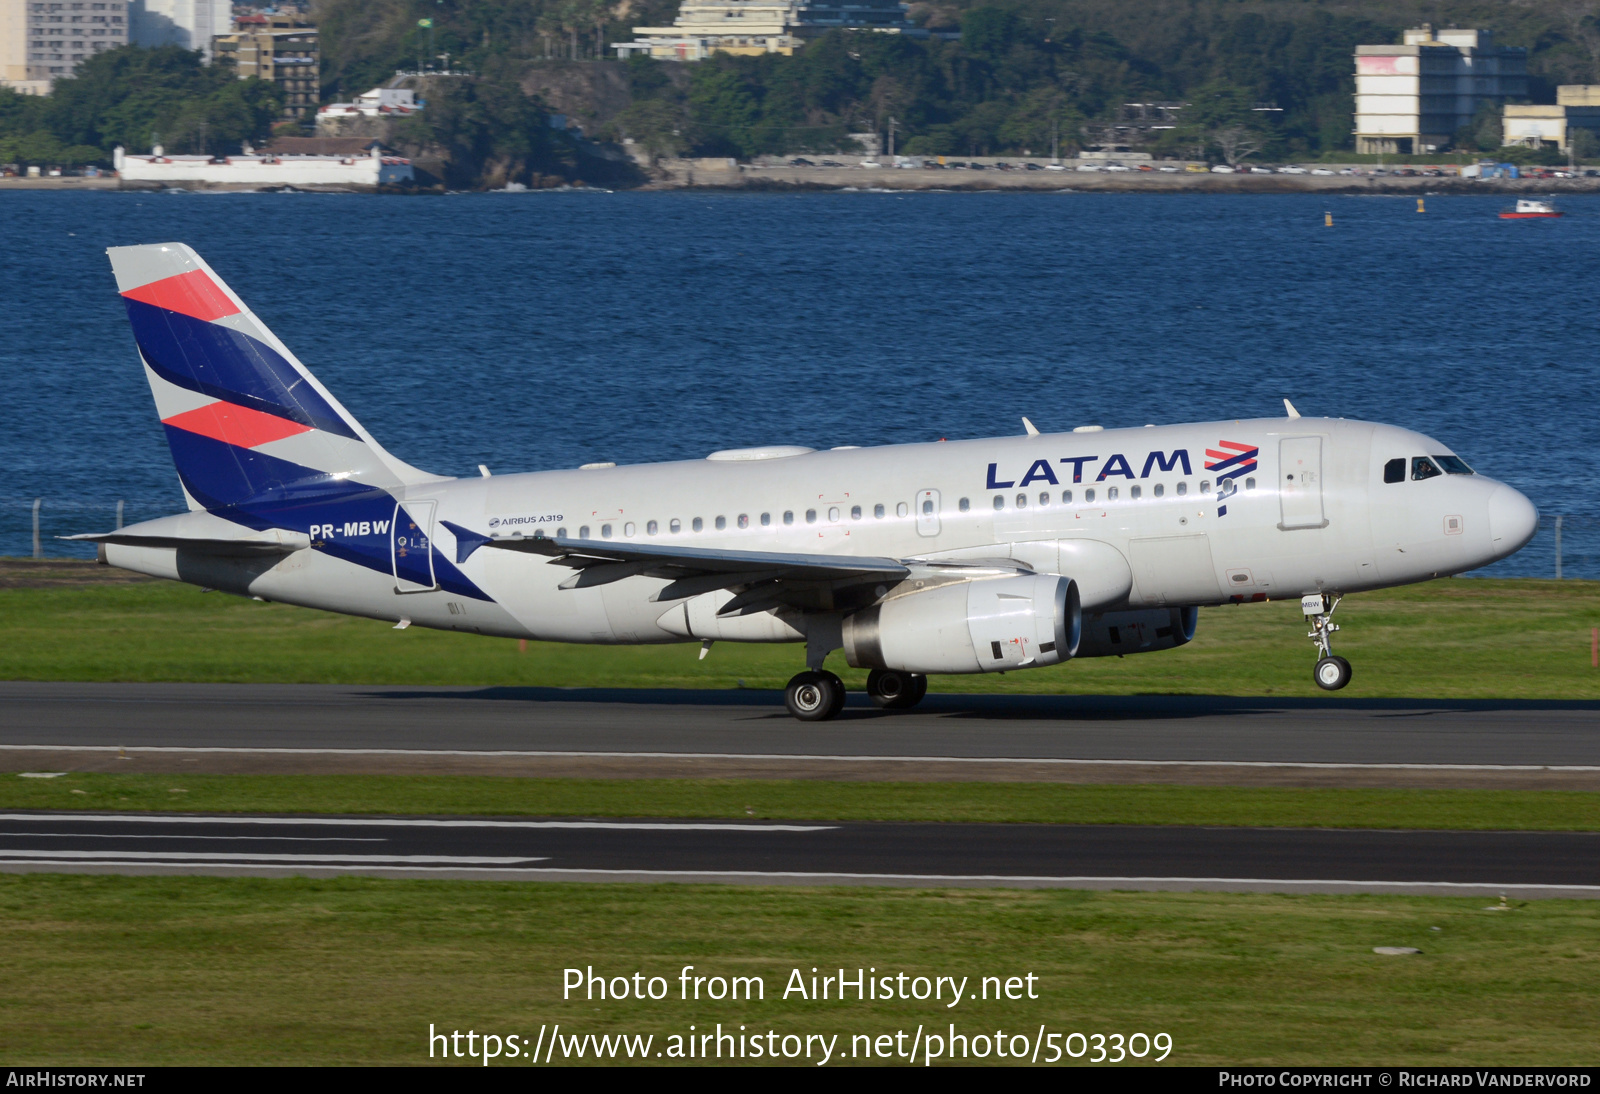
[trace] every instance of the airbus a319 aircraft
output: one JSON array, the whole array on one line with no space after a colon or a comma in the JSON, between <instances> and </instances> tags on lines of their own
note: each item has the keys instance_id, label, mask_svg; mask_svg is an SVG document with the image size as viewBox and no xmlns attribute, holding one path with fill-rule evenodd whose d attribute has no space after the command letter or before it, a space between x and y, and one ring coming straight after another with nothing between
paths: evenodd
<instances>
[{"instance_id":1,"label":"airbus a319 aircraft","mask_svg":"<svg viewBox=\"0 0 1600 1094\"><path fill-rule=\"evenodd\" d=\"M190 247L178 243L113 248L108 252L190 511L108 532L68 538L98 542L104 563L255 598L416 625L495 636L589 643L804 642L806 667L786 687L787 708L804 721L833 718L845 703L845 686L823 661L841 647L850 666L870 669L866 690L880 708L911 708L925 695L928 674L1003 672L1092 657L1168 651L1192 640L1199 606L1299 598L1316 648L1315 683L1332 691L1350 682L1350 663L1332 652L1333 614L1343 595L1472 570L1516 552L1537 530L1536 508L1516 489L1476 473L1444 444L1404 428L1342 419L1287 417L1112 430L1090 427L1009 437L819 451L794 446L730 449L692 461L458 478L429 474L401 461L381 447Z\"/></svg>"}]
</instances>

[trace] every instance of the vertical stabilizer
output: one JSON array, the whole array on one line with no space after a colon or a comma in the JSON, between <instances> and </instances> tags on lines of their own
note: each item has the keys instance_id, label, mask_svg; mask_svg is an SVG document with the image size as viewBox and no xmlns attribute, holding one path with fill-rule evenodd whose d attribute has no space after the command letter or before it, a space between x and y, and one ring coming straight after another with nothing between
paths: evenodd
<instances>
[{"instance_id":1,"label":"vertical stabilizer","mask_svg":"<svg viewBox=\"0 0 1600 1094\"><path fill-rule=\"evenodd\" d=\"M442 480L399 461L383 449L188 245L170 243L111 248L108 252L174 461L192 509L222 510L252 499L285 499L366 489L384 490Z\"/></svg>"}]
</instances>

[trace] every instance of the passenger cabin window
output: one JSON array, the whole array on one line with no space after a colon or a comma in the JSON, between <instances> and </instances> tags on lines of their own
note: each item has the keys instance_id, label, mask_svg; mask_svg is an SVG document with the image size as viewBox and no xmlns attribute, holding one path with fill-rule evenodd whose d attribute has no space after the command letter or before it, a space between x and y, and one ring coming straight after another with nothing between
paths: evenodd
<instances>
[{"instance_id":1,"label":"passenger cabin window","mask_svg":"<svg viewBox=\"0 0 1600 1094\"><path fill-rule=\"evenodd\" d=\"M601 536L608 539L612 537L613 533L612 525L608 523L601 526Z\"/></svg>"},{"instance_id":2,"label":"passenger cabin window","mask_svg":"<svg viewBox=\"0 0 1600 1094\"><path fill-rule=\"evenodd\" d=\"M906 517L909 513L909 505L905 502L901 502L897 504L896 511L898 517Z\"/></svg>"},{"instance_id":3,"label":"passenger cabin window","mask_svg":"<svg viewBox=\"0 0 1600 1094\"><path fill-rule=\"evenodd\" d=\"M682 524L680 519L674 518L669 522L669 529L670 533L675 535L681 533Z\"/></svg>"},{"instance_id":4,"label":"passenger cabin window","mask_svg":"<svg viewBox=\"0 0 1600 1094\"><path fill-rule=\"evenodd\" d=\"M817 519L817 511L814 509L808 509L805 514L806 523L811 524L815 523Z\"/></svg>"},{"instance_id":5,"label":"passenger cabin window","mask_svg":"<svg viewBox=\"0 0 1600 1094\"><path fill-rule=\"evenodd\" d=\"M883 519L886 514L886 507L881 503L879 503L874 506L874 517L878 519Z\"/></svg>"},{"instance_id":6,"label":"passenger cabin window","mask_svg":"<svg viewBox=\"0 0 1600 1094\"><path fill-rule=\"evenodd\" d=\"M1419 456L1412 458L1412 481L1424 480L1444 474L1441 470L1426 457Z\"/></svg>"},{"instance_id":7,"label":"passenger cabin window","mask_svg":"<svg viewBox=\"0 0 1600 1094\"><path fill-rule=\"evenodd\" d=\"M647 522L646 531L648 535L653 536L657 535L659 530L658 521L652 520Z\"/></svg>"},{"instance_id":8,"label":"passenger cabin window","mask_svg":"<svg viewBox=\"0 0 1600 1094\"><path fill-rule=\"evenodd\" d=\"M1112 486L1107 489L1107 501L1116 500L1119 496L1119 488L1115 486Z\"/></svg>"},{"instance_id":9,"label":"passenger cabin window","mask_svg":"<svg viewBox=\"0 0 1600 1094\"><path fill-rule=\"evenodd\" d=\"M1026 509L1028 502L1027 495L1019 493L1016 497L1016 507L1019 509Z\"/></svg>"},{"instance_id":10,"label":"passenger cabin window","mask_svg":"<svg viewBox=\"0 0 1600 1094\"><path fill-rule=\"evenodd\" d=\"M1142 496L1142 488L1138 485L1134 485L1130 487L1130 498L1137 500Z\"/></svg>"},{"instance_id":11,"label":"passenger cabin window","mask_svg":"<svg viewBox=\"0 0 1600 1094\"><path fill-rule=\"evenodd\" d=\"M1207 495L1211 493L1211 484L1209 480L1202 480L1199 485L1201 495Z\"/></svg>"},{"instance_id":12,"label":"passenger cabin window","mask_svg":"<svg viewBox=\"0 0 1600 1094\"><path fill-rule=\"evenodd\" d=\"M1187 492L1187 481L1181 481L1177 484L1176 491L1177 496L1186 496Z\"/></svg>"},{"instance_id":13,"label":"passenger cabin window","mask_svg":"<svg viewBox=\"0 0 1600 1094\"><path fill-rule=\"evenodd\" d=\"M793 525L795 517L793 511L784 511L782 520L785 525Z\"/></svg>"},{"instance_id":14,"label":"passenger cabin window","mask_svg":"<svg viewBox=\"0 0 1600 1094\"><path fill-rule=\"evenodd\" d=\"M828 511L828 522L835 523L840 520L841 512L840 507L830 507Z\"/></svg>"},{"instance_id":15,"label":"passenger cabin window","mask_svg":"<svg viewBox=\"0 0 1600 1094\"><path fill-rule=\"evenodd\" d=\"M1388 460L1384 467L1383 482L1388 483L1397 483L1405 481L1406 473L1406 459L1402 457Z\"/></svg>"},{"instance_id":16,"label":"passenger cabin window","mask_svg":"<svg viewBox=\"0 0 1600 1094\"><path fill-rule=\"evenodd\" d=\"M589 526L580 526L578 535L580 539L587 540L590 535L590 530Z\"/></svg>"},{"instance_id":17,"label":"passenger cabin window","mask_svg":"<svg viewBox=\"0 0 1600 1094\"><path fill-rule=\"evenodd\" d=\"M760 520L761 526L766 527L771 526L771 515L769 512L765 512L760 515Z\"/></svg>"},{"instance_id":18,"label":"passenger cabin window","mask_svg":"<svg viewBox=\"0 0 1600 1094\"><path fill-rule=\"evenodd\" d=\"M1246 479L1245 484L1245 489L1248 491L1255 491L1257 483L1255 478L1251 477Z\"/></svg>"},{"instance_id":19,"label":"passenger cabin window","mask_svg":"<svg viewBox=\"0 0 1600 1094\"><path fill-rule=\"evenodd\" d=\"M697 533L702 531L704 526L703 518L697 517L692 519L692 530Z\"/></svg>"},{"instance_id":20,"label":"passenger cabin window","mask_svg":"<svg viewBox=\"0 0 1600 1094\"><path fill-rule=\"evenodd\" d=\"M852 520L858 520L862 519L863 513L861 506L857 505L852 507L850 513Z\"/></svg>"},{"instance_id":21,"label":"passenger cabin window","mask_svg":"<svg viewBox=\"0 0 1600 1094\"><path fill-rule=\"evenodd\" d=\"M564 527L558 527L556 534L556 539L565 539L567 536L567 529Z\"/></svg>"},{"instance_id":22,"label":"passenger cabin window","mask_svg":"<svg viewBox=\"0 0 1600 1094\"><path fill-rule=\"evenodd\" d=\"M1051 497L1048 492L1041 492L1038 497L1038 502L1041 507L1050 505Z\"/></svg>"},{"instance_id":23,"label":"passenger cabin window","mask_svg":"<svg viewBox=\"0 0 1600 1094\"><path fill-rule=\"evenodd\" d=\"M1164 495L1164 485L1159 483L1158 483L1153 486L1153 496L1159 498Z\"/></svg>"},{"instance_id":24,"label":"passenger cabin window","mask_svg":"<svg viewBox=\"0 0 1600 1094\"><path fill-rule=\"evenodd\" d=\"M737 526L741 529L748 529L749 525L749 518L748 514L739 514L737 520Z\"/></svg>"},{"instance_id":25,"label":"passenger cabin window","mask_svg":"<svg viewBox=\"0 0 1600 1094\"><path fill-rule=\"evenodd\" d=\"M721 531L726 529L727 523L726 517L720 515L715 518L715 526L716 530Z\"/></svg>"},{"instance_id":26,"label":"passenger cabin window","mask_svg":"<svg viewBox=\"0 0 1600 1094\"><path fill-rule=\"evenodd\" d=\"M1070 489L1062 491L1062 504L1071 504L1073 499L1073 493Z\"/></svg>"},{"instance_id":27,"label":"passenger cabin window","mask_svg":"<svg viewBox=\"0 0 1600 1094\"><path fill-rule=\"evenodd\" d=\"M1451 455L1435 455L1431 458L1449 474L1465 474L1470 475L1476 473L1466 463L1457 456Z\"/></svg>"},{"instance_id":28,"label":"passenger cabin window","mask_svg":"<svg viewBox=\"0 0 1600 1094\"><path fill-rule=\"evenodd\" d=\"M624 526L624 535L630 538L636 535L636 525L632 522L627 522Z\"/></svg>"},{"instance_id":29,"label":"passenger cabin window","mask_svg":"<svg viewBox=\"0 0 1600 1094\"><path fill-rule=\"evenodd\" d=\"M968 512L970 509L970 499L965 497L959 499L958 506L959 511L964 512Z\"/></svg>"},{"instance_id":30,"label":"passenger cabin window","mask_svg":"<svg viewBox=\"0 0 1600 1094\"><path fill-rule=\"evenodd\" d=\"M932 500L924 500L922 503L922 515L933 515L934 507Z\"/></svg>"},{"instance_id":31,"label":"passenger cabin window","mask_svg":"<svg viewBox=\"0 0 1600 1094\"><path fill-rule=\"evenodd\" d=\"M1086 503L1094 503L1096 495L1094 488L1087 488L1084 493L1084 499Z\"/></svg>"},{"instance_id":32,"label":"passenger cabin window","mask_svg":"<svg viewBox=\"0 0 1600 1094\"><path fill-rule=\"evenodd\" d=\"M1005 507L1004 497L1000 495L995 495L993 499L993 508L997 511L1002 511Z\"/></svg>"}]
</instances>

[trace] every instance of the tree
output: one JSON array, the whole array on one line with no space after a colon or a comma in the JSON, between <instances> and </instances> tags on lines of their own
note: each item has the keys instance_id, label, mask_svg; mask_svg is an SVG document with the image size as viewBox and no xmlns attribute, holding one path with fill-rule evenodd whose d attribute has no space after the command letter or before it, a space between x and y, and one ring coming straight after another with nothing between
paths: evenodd
<instances>
[{"instance_id":1,"label":"tree","mask_svg":"<svg viewBox=\"0 0 1600 1094\"><path fill-rule=\"evenodd\" d=\"M633 104L617 116L611 124L618 137L630 138L642 146L652 159L670 156L680 156L688 149L690 142L683 134L686 124L679 109L662 100L644 100Z\"/></svg>"}]
</instances>

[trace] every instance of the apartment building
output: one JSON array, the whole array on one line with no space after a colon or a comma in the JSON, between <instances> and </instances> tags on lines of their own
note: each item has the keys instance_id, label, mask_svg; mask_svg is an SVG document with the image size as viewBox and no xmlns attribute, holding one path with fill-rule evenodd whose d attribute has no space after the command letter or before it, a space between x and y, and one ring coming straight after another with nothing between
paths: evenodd
<instances>
[{"instance_id":1,"label":"apartment building","mask_svg":"<svg viewBox=\"0 0 1600 1094\"><path fill-rule=\"evenodd\" d=\"M54 79L69 76L84 59L104 50L129 43L129 2L123 0L0 0L0 83L26 93L48 94Z\"/></svg>"},{"instance_id":2,"label":"apartment building","mask_svg":"<svg viewBox=\"0 0 1600 1094\"><path fill-rule=\"evenodd\" d=\"M320 99L320 72L318 32L313 24L294 16L257 14L239 17L233 33L218 36L213 42L217 57L233 61L239 79L255 76L274 82L283 90L285 99L284 118L301 119L315 110Z\"/></svg>"}]
</instances>

